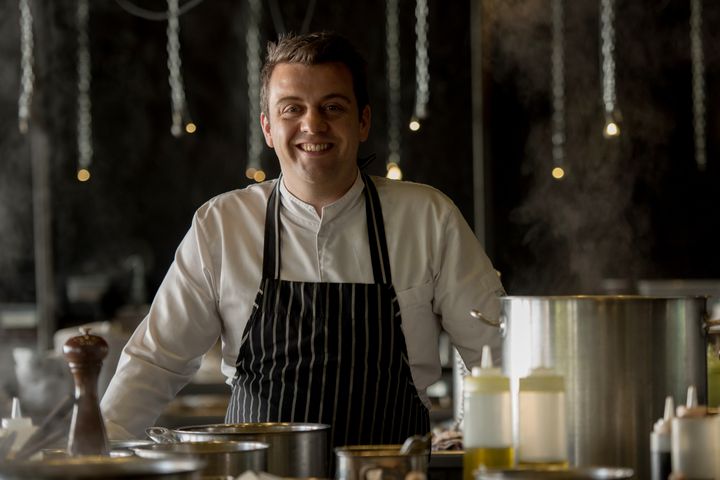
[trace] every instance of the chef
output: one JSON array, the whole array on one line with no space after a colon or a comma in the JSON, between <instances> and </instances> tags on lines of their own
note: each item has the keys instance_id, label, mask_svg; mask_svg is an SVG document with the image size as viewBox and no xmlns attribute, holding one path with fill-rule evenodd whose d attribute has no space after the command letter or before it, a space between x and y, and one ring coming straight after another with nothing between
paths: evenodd
<instances>
[{"instance_id":1,"label":"chef","mask_svg":"<svg viewBox=\"0 0 720 480\"><path fill-rule=\"evenodd\" d=\"M147 315L125 346L115 374L100 404L110 438L140 437L199 368L202 355L222 338L222 370L232 390L225 422L315 422L331 425L331 445L395 443L430 430L426 388L440 378L438 335L444 329L468 365L478 364L483 344L498 345L498 333L468 316L469 309L476 308L497 319L502 286L492 265L456 206L443 194L428 186L367 176L358 167L358 146L368 138L371 119L364 60L347 40L335 34L326 32L283 36L277 43L270 43L262 72L261 125L267 145L276 151L282 172L280 178L216 196L199 208Z\"/></svg>"}]
</instances>

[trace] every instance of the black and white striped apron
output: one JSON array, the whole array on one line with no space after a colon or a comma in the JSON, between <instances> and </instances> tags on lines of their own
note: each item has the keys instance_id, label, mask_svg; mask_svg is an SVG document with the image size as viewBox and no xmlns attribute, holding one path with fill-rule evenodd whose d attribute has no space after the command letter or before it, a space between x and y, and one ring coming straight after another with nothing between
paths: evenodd
<instances>
[{"instance_id":1,"label":"black and white striped apron","mask_svg":"<svg viewBox=\"0 0 720 480\"><path fill-rule=\"evenodd\" d=\"M299 282L280 280L280 218L279 179L270 197L267 207L262 281L252 313L243 334L226 422L303 422L322 423L331 425L330 446L401 443L409 436L430 432L428 411L420 399L412 380L396 294L392 283L380 201L372 180L363 173L369 244L375 284Z\"/></svg>"}]
</instances>

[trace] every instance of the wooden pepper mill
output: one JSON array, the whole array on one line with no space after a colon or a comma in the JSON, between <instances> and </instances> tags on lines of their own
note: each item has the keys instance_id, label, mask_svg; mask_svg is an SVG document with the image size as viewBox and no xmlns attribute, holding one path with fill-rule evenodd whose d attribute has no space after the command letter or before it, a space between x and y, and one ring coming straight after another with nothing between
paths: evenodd
<instances>
[{"instance_id":1,"label":"wooden pepper mill","mask_svg":"<svg viewBox=\"0 0 720 480\"><path fill-rule=\"evenodd\" d=\"M103 360L108 352L108 345L104 339L95 335L90 335L90 328L80 328L81 335L70 338L63 346L63 353L67 360L74 379L75 387L75 399L68 441L67 451L70 456L99 455L109 455L109 448L104 424L100 410L98 396L98 379Z\"/></svg>"}]
</instances>

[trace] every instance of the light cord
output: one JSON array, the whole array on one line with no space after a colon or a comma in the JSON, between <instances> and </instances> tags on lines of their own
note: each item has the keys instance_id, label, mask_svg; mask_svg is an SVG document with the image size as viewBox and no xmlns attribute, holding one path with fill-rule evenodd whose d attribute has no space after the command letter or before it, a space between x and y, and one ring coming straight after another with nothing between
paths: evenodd
<instances>
[{"instance_id":1,"label":"light cord","mask_svg":"<svg viewBox=\"0 0 720 480\"><path fill-rule=\"evenodd\" d=\"M182 135L183 129L182 125L186 107L186 100L181 69L181 65L179 35L179 7L178 0L167 0L167 5L168 9L167 16L167 50L168 56L167 63L169 75L168 79L171 93L172 120L171 129L172 136L179 137Z\"/></svg>"},{"instance_id":2,"label":"light cord","mask_svg":"<svg viewBox=\"0 0 720 480\"><path fill-rule=\"evenodd\" d=\"M690 30L692 73L693 128L694 132L695 154L697 168L701 171L705 171L707 162L706 151L706 107L704 55L702 37L702 0L690 0Z\"/></svg>"},{"instance_id":3,"label":"light cord","mask_svg":"<svg viewBox=\"0 0 720 480\"><path fill-rule=\"evenodd\" d=\"M33 18L29 3L29 0L19 0L21 43L21 62L20 66L21 70L20 91L18 102L18 126L21 133L26 134L29 127L31 106L34 87L34 55Z\"/></svg>"},{"instance_id":4,"label":"light cord","mask_svg":"<svg viewBox=\"0 0 720 480\"><path fill-rule=\"evenodd\" d=\"M416 98L415 102L414 115L416 119L424 119L427 115L427 107L429 100L429 66L428 43L428 5L427 0L416 0L416 7L415 11L416 21L415 27L416 39L416 57L415 61L416 71Z\"/></svg>"},{"instance_id":5,"label":"light cord","mask_svg":"<svg viewBox=\"0 0 720 480\"><path fill-rule=\"evenodd\" d=\"M88 169L92 161L93 154L92 135L91 98L90 94L91 78L91 60L89 46L88 31L89 9L88 0L78 0L77 7L77 36L78 48L77 55L78 95L77 100L78 170Z\"/></svg>"},{"instance_id":6,"label":"light cord","mask_svg":"<svg viewBox=\"0 0 720 480\"><path fill-rule=\"evenodd\" d=\"M564 52L565 48L564 29L564 0L553 0L552 7L552 52L551 56L552 76L552 155L554 167L562 167L565 159L565 143L566 137L565 114L565 75Z\"/></svg>"},{"instance_id":7,"label":"light cord","mask_svg":"<svg viewBox=\"0 0 720 480\"><path fill-rule=\"evenodd\" d=\"M386 64L388 87L388 164L400 164L400 121L401 73L400 68L398 0L387 0L386 5Z\"/></svg>"}]
</instances>

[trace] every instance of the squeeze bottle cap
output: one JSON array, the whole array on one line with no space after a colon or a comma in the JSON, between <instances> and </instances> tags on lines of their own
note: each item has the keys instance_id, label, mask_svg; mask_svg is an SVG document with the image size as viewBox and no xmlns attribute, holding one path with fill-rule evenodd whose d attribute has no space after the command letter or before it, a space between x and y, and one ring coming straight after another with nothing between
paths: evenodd
<instances>
[{"instance_id":1,"label":"squeeze bottle cap","mask_svg":"<svg viewBox=\"0 0 720 480\"><path fill-rule=\"evenodd\" d=\"M10 418L13 419L21 418L22 416L19 400L17 397L13 397L12 401L11 414Z\"/></svg>"},{"instance_id":2,"label":"squeeze bottle cap","mask_svg":"<svg viewBox=\"0 0 720 480\"><path fill-rule=\"evenodd\" d=\"M500 368L493 367L492 356L489 345L485 345L482 350L481 365L472 368L472 375L465 377L464 385L464 389L466 393L478 392L493 393L508 392L510 389L509 377L503 375Z\"/></svg>"},{"instance_id":3,"label":"squeeze bottle cap","mask_svg":"<svg viewBox=\"0 0 720 480\"><path fill-rule=\"evenodd\" d=\"M667 396L665 400L664 414L662 418L656 421L653 427L653 431L657 433L664 434L669 434L671 430L672 420L674 416L674 401L672 396Z\"/></svg>"},{"instance_id":4,"label":"squeeze bottle cap","mask_svg":"<svg viewBox=\"0 0 720 480\"><path fill-rule=\"evenodd\" d=\"M698 405L696 386L692 385L688 387L687 394L686 405L677 407L676 412L677 417L701 417L707 415L707 407L703 405Z\"/></svg>"},{"instance_id":5,"label":"squeeze bottle cap","mask_svg":"<svg viewBox=\"0 0 720 480\"><path fill-rule=\"evenodd\" d=\"M482 350L481 363L479 367L476 366L472 368L472 376L482 376L489 375L498 376L502 375L500 369L493 366L492 354L489 345L484 345Z\"/></svg>"},{"instance_id":6,"label":"squeeze bottle cap","mask_svg":"<svg viewBox=\"0 0 720 480\"><path fill-rule=\"evenodd\" d=\"M558 392L564 392L565 388L565 384L564 377L552 369L545 367L537 367L532 369L528 375L519 379L519 391L535 391Z\"/></svg>"},{"instance_id":7,"label":"squeeze bottle cap","mask_svg":"<svg viewBox=\"0 0 720 480\"><path fill-rule=\"evenodd\" d=\"M21 412L19 400L17 397L13 397L10 418L2 418L2 428L12 429L31 428L32 426L32 419L28 417L22 417Z\"/></svg>"}]
</instances>

